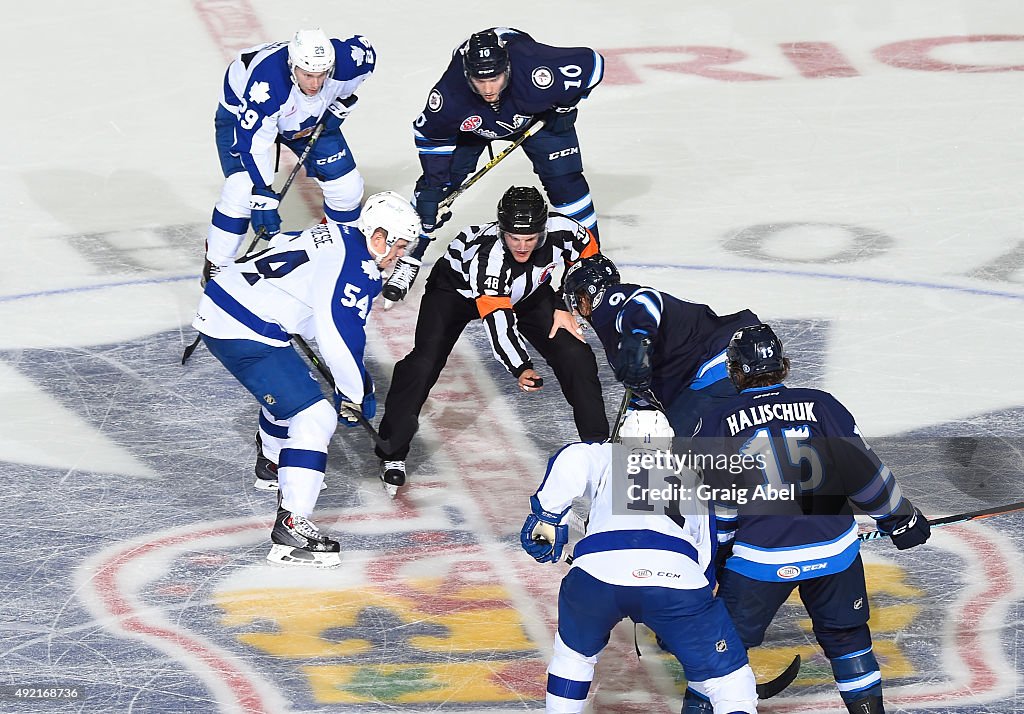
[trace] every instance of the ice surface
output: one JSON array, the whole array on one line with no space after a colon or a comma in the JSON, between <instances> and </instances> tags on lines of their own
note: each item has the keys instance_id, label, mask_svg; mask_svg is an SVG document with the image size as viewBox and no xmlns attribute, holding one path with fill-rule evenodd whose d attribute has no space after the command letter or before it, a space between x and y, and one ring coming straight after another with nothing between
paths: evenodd
<instances>
[{"instance_id":1,"label":"ice surface","mask_svg":"<svg viewBox=\"0 0 1024 714\"><path fill-rule=\"evenodd\" d=\"M511 711L541 710L561 566L537 566L518 548L517 535L547 457L575 434L552 375L544 392L524 396L491 357L483 333L471 325L428 402L410 460L410 487L393 502L379 488L370 443L358 429L336 436L316 520L342 540L346 561L338 572L297 573L264 563L275 497L251 489L255 404L206 351L179 365L196 299L205 225L222 181L213 146L212 119L225 63L237 49L317 24L334 35L365 34L379 51L379 68L344 128L370 191L410 191L419 171L410 128L453 47L472 32L495 24L518 27L551 44L593 46L607 57L606 79L583 105L578 127L606 250L625 277L730 312L747 306L777 325L793 356L797 384L830 389L846 404L917 504L938 515L1023 500L1024 384L1017 365L1024 350L1024 238L1022 230L1024 7L1012 0L815 3L520 2L507 6L394 2L348 6L218 0L95 4L40 0L6 14L5 70L0 277L0 403L4 404L0 446L10 492L0 508L9 530L0 561L0 685L79 687L78 700L26 701L0 688L0 711L162 712ZM888 711L1016 712L1024 710L1021 677L1024 517L1014 515L938 529L926 547L900 553L883 541L865 545L876 653L882 663ZM645 630L619 626L598 668L591 705L594 712L678 711L681 673ZM761 680L780 671L796 651L806 660L799 681L763 711L843 711L828 669L796 600L786 605L752 660ZM408 351L419 287L407 304L373 313L368 360L383 395L394 363ZM514 155L461 198L452 227L488 219L507 185L535 182L524 156ZM303 180L283 206L286 223L298 229L319 217L317 189ZM621 395L599 353L609 414Z\"/></svg>"}]
</instances>

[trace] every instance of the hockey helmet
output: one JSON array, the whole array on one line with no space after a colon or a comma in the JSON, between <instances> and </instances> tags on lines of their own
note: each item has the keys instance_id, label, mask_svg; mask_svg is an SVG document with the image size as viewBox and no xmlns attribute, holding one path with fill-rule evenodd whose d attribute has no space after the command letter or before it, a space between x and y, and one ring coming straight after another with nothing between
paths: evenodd
<instances>
[{"instance_id":1,"label":"hockey helmet","mask_svg":"<svg viewBox=\"0 0 1024 714\"><path fill-rule=\"evenodd\" d=\"M782 342L767 323L742 328L734 333L727 347L726 354L729 367L738 369L743 375L751 376L763 373L779 371L785 368L785 354Z\"/></svg>"},{"instance_id":2,"label":"hockey helmet","mask_svg":"<svg viewBox=\"0 0 1024 714\"><path fill-rule=\"evenodd\" d=\"M335 66L335 52L332 42L320 28L306 30L298 30L288 45L288 59L294 81L294 68L299 68L311 73L319 73L326 72L330 77Z\"/></svg>"},{"instance_id":3,"label":"hockey helmet","mask_svg":"<svg viewBox=\"0 0 1024 714\"><path fill-rule=\"evenodd\" d=\"M625 413L618 431L618 441L623 444L627 439L632 440L638 448L648 447L654 449L667 450L671 448L671 441L675 434L665 414L657 410L635 410Z\"/></svg>"},{"instance_id":4,"label":"hockey helmet","mask_svg":"<svg viewBox=\"0 0 1024 714\"><path fill-rule=\"evenodd\" d=\"M358 225L366 240L369 251L378 261L385 257L398 240L405 240L411 243L415 242L422 232L422 225L419 216L412 204L396 192L386 191L369 196L364 203ZM371 246L371 238L376 228L381 228L387 232L386 244L387 250L381 254L376 253Z\"/></svg>"},{"instance_id":5,"label":"hockey helmet","mask_svg":"<svg viewBox=\"0 0 1024 714\"><path fill-rule=\"evenodd\" d=\"M579 296L586 294L590 301L591 309L596 308L602 301L607 286L618 284L620 280L619 272L611 260L602 254L598 253L583 259L570 266L563 277L562 290L567 307L572 311L579 312Z\"/></svg>"},{"instance_id":6,"label":"hockey helmet","mask_svg":"<svg viewBox=\"0 0 1024 714\"><path fill-rule=\"evenodd\" d=\"M512 186L504 193L497 206L497 223L502 232L524 235L539 233L544 234L546 230L548 215L548 206L540 192L534 187L520 187ZM543 234L537 246L543 243Z\"/></svg>"},{"instance_id":7,"label":"hockey helmet","mask_svg":"<svg viewBox=\"0 0 1024 714\"><path fill-rule=\"evenodd\" d=\"M492 30L486 30L473 34L460 49L462 55L464 72L467 79L492 79L509 70L509 62L508 53L496 32Z\"/></svg>"}]
</instances>

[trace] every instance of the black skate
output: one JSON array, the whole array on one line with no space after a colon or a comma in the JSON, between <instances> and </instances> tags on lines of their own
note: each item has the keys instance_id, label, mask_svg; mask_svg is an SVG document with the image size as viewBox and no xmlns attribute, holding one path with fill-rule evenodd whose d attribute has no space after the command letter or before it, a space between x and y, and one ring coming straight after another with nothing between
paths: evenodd
<instances>
[{"instance_id":1,"label":"black skate","mask_svg":"<svg viewBox=\"0 0 1024 714\"><path fill-rule=\"evenodd\" d=\"M262 447L262 441L258 431L255 438L257 447L257 453L255 467L255 471L256 479L254 483L254 487L260 490L277 491L279 487L278 480L278 466L264 455Z\"/></svg>"},{"instance_id":2,"label":"black skate","mask_svg":"<svg viewBox=\"0 0 1024 714\"><path fill-rule=\"evenodd\" d=\"M389 495L393 498L396 496L399 488L405 485L406 481L406 468L404 460L393 460L395 461L382 460L380 473L379 475Z\"/></svg>"},{"instance_id":3,"label":"black skate","mask_svg":"<svg viewBox=\"0 0 1024 714\"><path fill-rule=\"evenodd\" d=\"M385 299L385 309L390 309L392 304L404 299L411 289L420 269L422 263L419 259L409 256L404 256L398 259L392 272L382 290L382 294Z\"/></svg>"},{"instance_id":4,"label":"black skate","mask_svg":"<svg viewBox=\"0 0 1024 714\"><path fill-rule=\"evenodd\" d=\"M339 542L322 535L316 526L309 519L292 513L279 506L278 513L271 536L273 545L267 556L268 561L282 565L303 567L326 568L338 567L341 563L340 548Z\"/></svg>"},{"instance_id":5,"label":"black skate","mask_svg":"<svg viewBox=\"0 0 1024 714\"><path fill-rule=\"evenodd\" d=\"M278 476L278 465L264 455L262 447L262 441L258 431L255 438L257 447L257 454L255 468L256 479L253 485L258 490L276 491L279 489ZM326 488L326 484L321 482L321 491Z\"/></svg>"}]
</instances>

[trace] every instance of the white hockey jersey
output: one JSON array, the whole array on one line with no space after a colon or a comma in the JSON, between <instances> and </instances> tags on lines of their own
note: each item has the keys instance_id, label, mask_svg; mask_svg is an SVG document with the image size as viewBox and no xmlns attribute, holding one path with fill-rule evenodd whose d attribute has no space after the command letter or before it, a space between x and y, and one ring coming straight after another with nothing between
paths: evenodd
<instances>
[{"instance_id":1,"label":"white hockey jersey","mask_svg":"<svg viewBox=\"0 0 1024 714\"><path fill-rule=\"evenodd\" d=\"M376 60L375 51L367 39L358 35L345 40L331 39L336 55L336 65L332 77L326 80L320 92L313 97L305 96L293 82L288 65L288 42L267 43L244 49L229 66L225 75L220 105L238 117L233 152L238 154L255 185L271 185L274 175L270 151L279 134L286 140L301 139L309 135L329 103L335 99L350 97L363 81L372 74Z\"/></svg>"},{"instance_id":2,"label":"white hockey jersey","mask_svg":"<svg viewBox=\"0 0 1024 714\"><path fill-rule=\"evenodd\" d=\"M358 404L364 395L365 326L374 299L382 289L381 274L368 250L362 233L353 227L329 223L316 225L300 233L282 233L273 237L267 249L242 262L230 264L206 285L193 325L199 332L214 338L251 340L280 347L288 347L291 333L315 341L336 382L338 391Z\"/></svg>"},{"instance_id":3,"label":"white hockey jersey","mask_svg":"<svg viewBox=\"0 0 1024 714\"><path fill-rule=\"evenodd\" d=\"M696 513L674 518L654 513L615 513L612 472L615 455L613 450L627 448L609 443L574 443L563 448L550 460L546 476L536 494L543 510L558 514L569 508L575 498L589 496L591 507L586 536L575 545L573 567L579 567L602 582L626 586L656 586L680 589L694 589L709 586L707 571L712 562L714 536L706 508L695 508Z\"/></svg>"}]
</instances>

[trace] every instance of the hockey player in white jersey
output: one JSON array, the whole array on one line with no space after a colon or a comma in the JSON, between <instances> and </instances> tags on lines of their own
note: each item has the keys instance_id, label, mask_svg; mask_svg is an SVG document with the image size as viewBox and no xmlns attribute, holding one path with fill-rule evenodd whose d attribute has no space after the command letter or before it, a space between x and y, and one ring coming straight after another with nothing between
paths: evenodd
<instances>
[{"instance_id":1,"label":"hockey player in white jersey","mask_svg":"<svg viewBox=\"0 0 1024 714\"><path fill-rule=\"evenodd\" d=\"M279 484L278 513L271 537L273 545L267 559L275 563L331 568L340 564L340 543L323 535L310 519L324 479L328 446L337 424L357 425L357 414L370 420L377 409L372 380L364 365L365 327L373 300L382 291L381 270L390 267L422 230L418 215L410 202L392 191L371 196L363 207L359 229L334 223L318 224L300 233L280 233L270 241L268 248L239 263L232 263L206 284L194 324L210 351L262 405L259 432L264 455L276 464ZM319 384L291 343L291 334L314 340L335 380L334 408L324 397Z\"/></svg>"},{"instance_id":2,"label":"hockey player in white jersey","mask_svg":"<svg viewBox=\"0 0 1024 714\"><path fill-rule=\"evenodd\" d=\"M573 563L560 588L554 654L547 670L546 712L582 713L599 655L608 642L614 625L626 617L650 627L684 668L690 689L699 695L684 702L684 714L710 700L715 714L755 713L757 698L755 681L742 644L722 602L713 596L710 577L715 537L706 509L694 506L683 515L665 515L647 511L627 513L615 508L614 447L613 443L570 443L551 459L543 482L531 499L532 510L521 531L521 546L539 562L559 562L568 539L568 520L573 499L588 496L591 504L586 536L575 546ZM618 433L626 444L664 451L670 449L673 433L663 413L656 411L629 411Z\"/></svg>"},{"instance_id":3,"label":"hockey player in white jersey","mask_svg":"<svg viewBox=\"0 0 1024 714\"><path fill-rule=\"evenodd\" d=\"M225 181L208 230L204 280L234 260L251 221L254 231L263 228L268 238L280 231L279 196L272 188L275 172L274 145L279 141L299 157L320 121L324 128L305 160L306 173L315 179L324 192L323 210L329 222L354 224L358 219L364 184L340 127L356 102L355 90L371 75L377 58L369 40L359 35L343 40L328 38L321 29L299 30L289 42L267 43L244 49L228 67L223 81L222 94L215 118L216 144Z\"/></svg>"}]
</instances>

